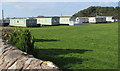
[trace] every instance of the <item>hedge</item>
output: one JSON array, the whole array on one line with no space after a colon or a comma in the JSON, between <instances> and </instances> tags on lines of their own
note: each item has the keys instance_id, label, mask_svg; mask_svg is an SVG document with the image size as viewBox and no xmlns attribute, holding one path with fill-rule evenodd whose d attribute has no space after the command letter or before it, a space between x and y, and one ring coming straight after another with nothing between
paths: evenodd
<instances>
[{"instance_id":1,"label":"hedge","mask_svg":"<svg viewBox=\"0 0 120 71\"><path fill-rule=\"evenodd\" d=\"M28 54L32 54L32 50L34 49L34 39L31 35L30 31L27 29L22 29L24 28L20 29L15 29L17 28L13 29L4 29L3 32L3 38L5 42L7 42L21 50L27 52Z\"/></svg>"}]
</instances>

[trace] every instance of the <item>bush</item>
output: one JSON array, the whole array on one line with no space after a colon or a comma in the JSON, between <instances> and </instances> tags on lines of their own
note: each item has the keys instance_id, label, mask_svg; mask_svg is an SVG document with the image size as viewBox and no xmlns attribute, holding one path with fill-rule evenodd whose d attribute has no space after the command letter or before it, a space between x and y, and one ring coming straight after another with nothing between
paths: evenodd
<instances>
[{"instance_id":1,"label":"bush","mask_svg":"<svg viewBox=\"0 0 120 71\"><path fill-rule=\"evenodd\" d=\"M28 54L32 54L32 50L34 49L34 39L31 35L30 31L27 29L11 29L13 30L6 34L8 35L7 38L7 42L11 44L19 49L28 53Z\"/></svg>"}]
</instances>

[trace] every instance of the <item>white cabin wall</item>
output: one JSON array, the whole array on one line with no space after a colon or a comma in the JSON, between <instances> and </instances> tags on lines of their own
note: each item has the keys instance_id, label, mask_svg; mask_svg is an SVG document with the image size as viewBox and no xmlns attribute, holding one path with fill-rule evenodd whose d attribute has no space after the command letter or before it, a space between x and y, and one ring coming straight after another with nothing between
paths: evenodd
<instances>
[{"instance_id":1,"label":"white cabin wall","mask_svg":"<svg viewBox=\"0 0 120 71\"><path fill-rule=\"evenodd\" d=\"M96 18L94 17L89 17L89 23L96 23Z\"/></svg>"},{"instance_id":2,"label":"white cabin wall","mask_svg":"<svg viewBox=\"0 0 120 71\"><path fill-rule=\"evenodd\" d=\"M70 24L70 18L60 18L60 24Z\"/></svg>"},{"instance_id":3,"label":"white cabin wall","mask_svg":"<svg viewBox=\"0 0 120 71\"><path fill-rule=\"evenodd\" d=\"M114 22L114 18L113 20L112 17L106 17L106 21L109 22Z\"/></svg>"}]
</instances>

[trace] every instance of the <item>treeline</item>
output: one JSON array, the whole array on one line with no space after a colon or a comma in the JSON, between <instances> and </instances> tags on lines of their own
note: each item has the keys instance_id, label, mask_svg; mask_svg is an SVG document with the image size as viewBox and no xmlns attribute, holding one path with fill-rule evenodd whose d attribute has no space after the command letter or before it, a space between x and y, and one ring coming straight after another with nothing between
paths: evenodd
<instances>
[{"instance_id":1,"label":"treeline","mask_svg":"<svg viewBox=\"0 0 120 71\"><path fill-rule=\"evenodd\" d=\"M92 6L86 9L82 10L72 16L85 17L99 16L114 16L117 20L117 18L120 19L120 7L102 7L96 6Z\"/></svg>"}]
</instances>

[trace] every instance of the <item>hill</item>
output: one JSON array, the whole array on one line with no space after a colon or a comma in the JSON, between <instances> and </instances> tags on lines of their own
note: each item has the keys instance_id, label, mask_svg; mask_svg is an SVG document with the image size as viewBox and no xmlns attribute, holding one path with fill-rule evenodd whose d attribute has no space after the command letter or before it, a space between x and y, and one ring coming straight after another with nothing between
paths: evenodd
<instances>
[{"instance_id":1,"label":"hill","mask_svg":"<svg viewBox=\"0 0 120 71\"><path fill-rule=\"evenodd\" d=\"M72 16L85 17L89 17L98 15L99 16L114 16L116 18L120 19L120 15L119 17L120 12L118 11L120 11L120 7L104 7L94 6L90 6L92 7L88 7L87 9L82 10L77 13L76 13Z\"/></svg>"}]
</instances>

